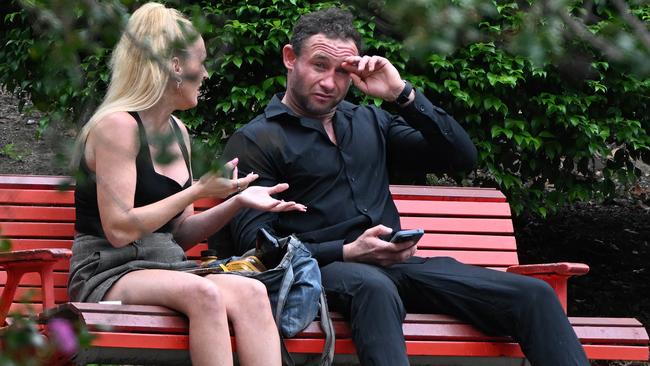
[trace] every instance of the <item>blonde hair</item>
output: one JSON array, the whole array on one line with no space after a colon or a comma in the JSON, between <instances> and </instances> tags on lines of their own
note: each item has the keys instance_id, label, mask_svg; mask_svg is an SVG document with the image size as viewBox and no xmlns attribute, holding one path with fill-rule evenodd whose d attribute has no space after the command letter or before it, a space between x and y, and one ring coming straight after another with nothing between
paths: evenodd
<instances>
[{"instance_id":1,"label":"blonde hair","mask_svg":"<svg viewBox=\"0 0 650 366\"><path fill-rule=\"evenodd\" d=\"M169 60L173 56L184 56L187 47L198 37L198 33L190 21L179 11L151 1L137 9L130 17L125 30L113 51L110 63L111 78L108 90L103 101L77 136L71 169L77 169L84 152L85 143L91 129L105 116L118 111L140 111L152 107L162 97L171 76Z\"/></svg>"}]
</instances>

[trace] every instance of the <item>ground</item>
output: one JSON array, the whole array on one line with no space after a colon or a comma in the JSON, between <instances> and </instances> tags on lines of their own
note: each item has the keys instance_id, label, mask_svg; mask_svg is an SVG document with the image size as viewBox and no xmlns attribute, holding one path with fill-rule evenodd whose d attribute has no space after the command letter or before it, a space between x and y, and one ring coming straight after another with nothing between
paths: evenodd
<instances>
[{"instance_id":1,"label":"ground","mask_svg":"<svg viewBox=\"0 0 650 366\"><path fill-rule=\"evenodd\" d=\"M649 328L650 324L650 303L647 296L650 291L650 210L646 205L650 203L650 178L647 173L638 186L620 199L608 204L595 204L583 203L567 206L545 219L533 217L521 217L515 220L515 230L518 242L521 263L539 263L561 261L583 262L591 266L590 274L572 280L569 292L569 314L577 316L598 316L635 317ZM0 91L0 174L66 174L66 167L57 156L62 149L71 145L74 134L60 129L37 140L37 116L18 113L16 100ZM614 362L609 365L650 366L650 363L628 363ZM595 362L597 366L608 365L606 362Z\"/></svg>"},{"instance_id":2,"label":"ground","mask_svg":"<svg viewBox=\"0 0 650 366\"><path fill-rule=\"evenodd\" d=\"M17 100L8 95L0 89L0 174L63 174L67 172L61 152L70 147L73 141L73 136L70 132L57 130L48 132L41 136L37 136L39 115L27 112L23 113L19 112Z\"/></svg>"}]
</instances>

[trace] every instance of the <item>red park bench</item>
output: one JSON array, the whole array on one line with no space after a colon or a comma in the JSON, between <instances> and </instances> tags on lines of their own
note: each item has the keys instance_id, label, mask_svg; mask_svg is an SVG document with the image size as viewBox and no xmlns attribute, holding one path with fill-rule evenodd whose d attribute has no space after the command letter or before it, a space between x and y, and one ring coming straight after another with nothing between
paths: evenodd
<instances>
[{"instance_id":1,"label":"red park bench","mask_svg":"<svg viewBox=\"0 0 650 366\"><path fill-rule=\"evenodd\" d=\"M59 189L62 177L0 175L0 235L11 241L13 252L0 253L0 325L9 311L15 312L26 311L25 299L34 310L46 312L39 317L42 322L49 316L62 316L82 322L95 337L90 348L80 351L75 360L78 364L93 363L144 364L188 364L187 320L183 315L161 306L135 306L69 302L66 291L69 251L73 237L74 207L72 189ZM424 228L426 233L420 242L418 256L450 256L466 263L539 277L552 285L566 310L568 277L586 274L589 268L585 264L563 263L532 265L519 265L510 209L503 194L495 189L479 188L391 186L391 191L401 216L403 228ZM404 326L408 353L413 364L474 362L476 357L486 358L489 363L521 364L522 353L518 345L507 337L487 336L464 322L449 316L433 314L408 314ZM590 359L647 361L649 355L647 330L634 318L569 317ZM321 352L324 342L318 323L314 322L295 338L286 340L287 349L298 359L311 357ZM337 362L353 363L355 351L349 326L338 314L332 314L335 325ZM206 246L205 242L189 250L188 256L196 259ZM205 200L196 202L197 209L204 209L214 203Z\"/></svg>"}]
</instances>

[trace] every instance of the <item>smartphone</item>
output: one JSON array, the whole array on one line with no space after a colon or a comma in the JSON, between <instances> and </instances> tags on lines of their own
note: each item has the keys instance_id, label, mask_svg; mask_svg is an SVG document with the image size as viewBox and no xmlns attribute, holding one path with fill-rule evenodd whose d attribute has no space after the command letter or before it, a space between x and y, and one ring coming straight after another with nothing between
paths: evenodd
<instances>
[{"instance_id":1,"label":"smartphone","mask_svg":"<svg viewBox=\"0 0 650 366\"><path fill-rule=\"evenodd\" d=\"M413 241L415 245L423 235L425 230L419 229L411 229L409 230L402 230L397 232L391 237L390 242L395 243L401 243L409 241Z\"/></svg>"}]
</instances>

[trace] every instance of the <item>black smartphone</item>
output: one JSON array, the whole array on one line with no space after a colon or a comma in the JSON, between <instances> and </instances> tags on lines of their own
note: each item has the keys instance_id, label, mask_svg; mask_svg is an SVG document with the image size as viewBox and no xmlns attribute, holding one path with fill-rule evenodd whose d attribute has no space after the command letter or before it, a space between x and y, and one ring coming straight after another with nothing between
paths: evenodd
<instances>
[{"instance_id":1,"label":"black smartphone","mask_svg":"<svg viewBox=\"0 0 650 366\"><path fill-rule=\"evenodd\" d=\"M394 233L389 242L396 243L401 243L409 241L413 241L415 245L423 235L425 230L419 229L412 229L408 230L402 230Z\"/></svg>"}]
</instances>

